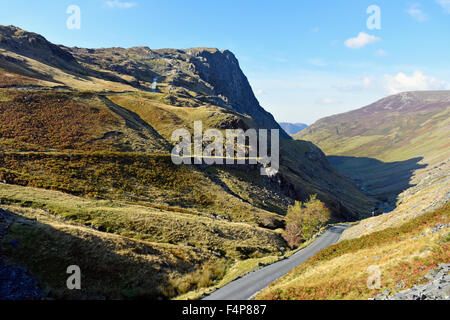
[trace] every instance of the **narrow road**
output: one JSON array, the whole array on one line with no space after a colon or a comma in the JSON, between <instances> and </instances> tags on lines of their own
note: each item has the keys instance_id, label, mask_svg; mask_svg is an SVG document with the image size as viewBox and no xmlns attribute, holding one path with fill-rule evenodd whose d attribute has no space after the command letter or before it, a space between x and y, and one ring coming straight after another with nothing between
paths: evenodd
<instances>
[{"instance_id":1,"label":"narrow road","mask_svg":"<svg viewBox=\"0 0 450 320\"><path fill-rule=\"evenodd\" d=\"M319 251L337 242L343 231L349 226L342 225L329 228L326 232L310 245L301 250L287 259L278 262L248 274L243 277L231 282L225 286L219 289L202 300L247 300L276 280L307 260Z\"/></svg>"}]
</instances>

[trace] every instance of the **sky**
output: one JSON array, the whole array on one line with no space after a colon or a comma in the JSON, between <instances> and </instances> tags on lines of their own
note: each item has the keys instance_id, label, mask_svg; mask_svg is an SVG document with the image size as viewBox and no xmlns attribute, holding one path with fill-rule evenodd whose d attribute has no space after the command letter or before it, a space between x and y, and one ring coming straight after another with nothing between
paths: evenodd
<instances>
[{"instance_id":1,"label":"sky","mask_svg":"<svg viewBox=\"0 0 450 320\"><path fill-rule=\"evenodd\" d=\"M231 50L235 54L261 105L281 122L300 122L311 124L319 118L360 108L388 95L410 90L433 90L450 89L450 0L424 0L418 1L388 0L281 0L277 1L255 0L108 0L39 0L0 0L0 25L12 25L41 34L53 43L89 48L147 46L154 49L165 48L212 47ZM76 11L73 6L79 8L79 19Z\"/></svg>"}]
</instances>

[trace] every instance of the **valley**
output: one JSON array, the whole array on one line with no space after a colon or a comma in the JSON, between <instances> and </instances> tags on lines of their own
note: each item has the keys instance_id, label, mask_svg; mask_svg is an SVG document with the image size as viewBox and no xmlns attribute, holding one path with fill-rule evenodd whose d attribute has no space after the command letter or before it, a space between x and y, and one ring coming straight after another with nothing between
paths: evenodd
<instances>
[{"instance_id":1,"label":"valley","mask_svg":"<svg viewBox=\"0 0 450 320\"><path fill-rule=\"evenodd\" d=\"M297 200L305 200L314 193L332 209L332 221L356 220L373 204L354 184L331 167L321 151L311 143L292 140L259 104L231 51L203 48L153 50L145 47L100 49L69 48L52 44L40 35L9 26L0 29L0 182L1 206L8 218L7 233L1 241L3 263L23 266L37 279L48 297L63 299L90 299L101 296L107 299L150 298L172 298L229 281L258 267L258 261L271 262L279 260L289 250L282 236L287 208ZM228 129L280 129L280 171L272 176L261 176L261 165L176 165L171 161L172 133L177 128L194 133L194 121L202 121L204 128L214 128L224 132ZM93 284L79 292L65 290L65 282L52 274L72 259L72 264L82 263L85 277ZM130 281L112 276L120 269L127 269L123 276L136 273L136 258L152 276L139 285L134 275ZM100 270L100 264L86 265L97 254L105 257L106 264L116 265L116 269ZM109 248L105 254L91 246L97 242ZM104 274L109 287L94 279L99 273ZM140 253L133 253L133 246L143 246ZM46 270L46 265L53 265L56 269Z\"/></svg>"},{"instance_id":2,"label":"valley","mask_svg":"<svg viewBox=\"0 0 450 320\"><path fill-rule=\"evenodd\" d=\"M217 290L217 295L253 270L271 280L258 289L257 299L368 299L380 292L365 287L366 269L376 262L384 271L383 289L395 290L401 280L407 289L420 282L421 277L441 263L449 261L448 234L450 93L446 91L408 92L388 97L364 108L322 119L311 125L292 124L293 136L286 132L260 104L232 51L209 48L153 49L146 47L89 49L53 44L40 35L12 26L0 26L0 267L23 268L38 281L43 299L198 299ZM215 129L225 136L227 130L279 130L279 169L271 175L260 175L265 168L259 156L252 159L250 146L245 151L246 160L257 160L252 164L175 164L170 154L177 142L172 140L173 130L180 129L195 136L195 121L201 121L204 129ZM304 233L316 235L328 227L342 231L325 241L303 234L299 246L292 246L286 239L290 210L306 210L311 199L330 212L326 220ZM65 269L70 265L80 265L85 285L78 291L67 290ZM275 277L260 268L277 263L290 265ZM342 223L352 225L344 231L338 225ZM318 217L304 213L311 221ZM295 255L302 248L307 255ZM443 227L432 233L437 224Z\"/></svg>"}]
</instances>

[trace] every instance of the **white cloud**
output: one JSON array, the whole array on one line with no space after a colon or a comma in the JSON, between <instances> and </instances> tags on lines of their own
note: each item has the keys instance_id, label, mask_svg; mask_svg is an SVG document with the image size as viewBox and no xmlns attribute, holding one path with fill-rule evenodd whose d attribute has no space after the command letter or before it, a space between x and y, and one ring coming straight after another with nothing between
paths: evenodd
<instances>
[{"instance_id":1,"label":"white cloud","mask_svg":"<svg viewBox=\"0 0 450 320\"><path fill-rule=\"evenodd\" d=\"M437 0L437 3L441 5L445 12L450 14L450 0Z\"/></svg>"},{"instance_id":2,"label":"white cloud","mask_svg":"<svg viewBox=\"0 0 450 320\"><path fill-rule=\"evenodd\" d=\"M423 12L420 8L420 4L419 3L415 3L411 5L406 11L412 18L419 22L424 22L428 20L428 15Z\"/></svg>"},{"instance_id":3,"label":"white cloud","mask_svg":"<svg viewBox=\"0 0 450 320\"><path fill-rule=\"evenodd\" d=\"M390 94L394 94L405 91L426 90L435 90L450 89L450 83L428 76L427 76L420 71L416 71L410 76L409 76L401 72L393 76L391 75L385 75L384 77L386 89Z\"/></svg>"},{"instance_id":4,"label":"white cloud","mask_svg":"<svg viewBox=\"0 0 450 320\"><path fill-rule=\"evenodd\" d=\"M133 2L125 2L118 0L111 0L105 2L106 5L111 8L116 8L127 9L133 7L137 5L137 3Z\"/></svg>"},{"instance_id":5,"label":"white cloud","mask_svg":"<svg viewBox=\"0 0 450 320\"><path fill-rule=\"evenodd\" d=\"M380 49L376 51L375 55L380 57L387 56L388 54L388 52L382 49Z\"/></svg>"},{"instance_id":6,"label":"white cloud","mask_svg":"<svg viewBox=\"0 0 450 320\"><path fill-rule=\"evenodd\" d=\"M370 35L364 32L360 32L357 37L353 38L351 38L345 41L345 45L349 48L354 49L359 49L369 44L374 43L381 41L381 38L375 37L377 36Z\"/></svg>"}]
</instances>

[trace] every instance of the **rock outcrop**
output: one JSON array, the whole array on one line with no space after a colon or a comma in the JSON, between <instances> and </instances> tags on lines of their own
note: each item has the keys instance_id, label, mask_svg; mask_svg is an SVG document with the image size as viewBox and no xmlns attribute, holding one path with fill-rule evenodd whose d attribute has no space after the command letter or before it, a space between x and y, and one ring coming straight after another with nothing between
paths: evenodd
<instances>
[{"instance_id":1,"label":"rock outcrop","mask_svg":"<svg viewBox=\"0 0 450 320\"><path fill-rule=\"evenodd\" d=\"M401 291L391 296L390 292L386 291L374 297L374 300L450 300L450 264L445 264L443 263L436 269L429 272L424 278L430 281L425 284L415 286L409 289Z\"/></svg>"}]
</instances>

